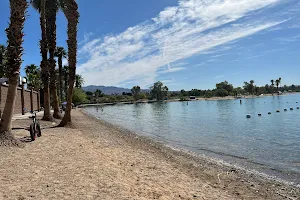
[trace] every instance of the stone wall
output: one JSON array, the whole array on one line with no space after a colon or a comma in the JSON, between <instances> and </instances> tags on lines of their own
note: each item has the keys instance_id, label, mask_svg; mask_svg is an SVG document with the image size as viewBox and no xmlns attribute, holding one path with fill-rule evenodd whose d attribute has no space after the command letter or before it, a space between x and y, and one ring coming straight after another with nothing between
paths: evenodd
<instances>
[{"instance_id":1,"label":"stone wall","mask_svg":"<svg viewBox=\"0 0 300 200\"><path fill-rule=\"evenodd\" d=\"M34 91L32 91L32 99L31 96L31 90L24 90L24 104L25 112L30 112L31 110L31 103L32 101L33 109L34 110L38 110L40 106L39 105L39 97L38 92ZM3 110L5 106L8 88L8 86L6 85L0 85L0 117L2 114ZM22 94L22 88L19 88L18 86L16 100L14 110L14 114L22 114L22 97L21 92Z\"/></svg>"}]
</instances>

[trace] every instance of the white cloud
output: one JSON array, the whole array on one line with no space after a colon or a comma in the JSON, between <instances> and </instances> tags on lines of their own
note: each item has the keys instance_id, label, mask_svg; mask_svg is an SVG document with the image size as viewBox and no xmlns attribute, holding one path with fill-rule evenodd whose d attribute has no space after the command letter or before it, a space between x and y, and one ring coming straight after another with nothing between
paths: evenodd
<instances>
[{"instance_id":1,"label":"white cloud","mask_svg":"<svg viewBox=\"0 0 300 200\"><path fill-rule=\"evenodd\" d=\"M173 67L168 69L158 72L161 73L163 74L164 73L169 73L181 71L187 69L183 67Z\"/></svg>"},{"instance_id":2,"label":"white cloud","mask_svg":"<svg viewBox=\"0 0 300 200\"><path fill-rule=\"evenodd\" d=\"M282 44L286 44L292 42L294 42L300 40L300 35L296 35L294 36L282 38L276 38L276 40L280 42Z\"/></svg>"},{"instance_id":3,"label":"white cloud","mask_svg":"<svg viewBox=\"0 0 300 200\"><path fill-rule=\"evenodd\" d=\"M87 85L91 84L102 85L120 85L123 83L128 82L141 85L143 87L149 85L154 82L158 72L159 72L168 65L168 69L164 73L179 71L186 68L176 66L172 68L172 64L184 59L200 53L206 53L210 50L227 43L246 37L275 26L283 22L278 20L273 20L270 16L270 20L257 18L253 12L269 7L283 1L283 0L206 0L180 0L178 6L174 7L168 7L152 20L127 29L122 33L115 35L109 35L103 38L97 38L86 42L79 51L79 58L84 57L88 59L84 62L79 60L78 72L84 76ZM247 16L248 20L241 20ZM234 22L234 26L229 25Z\"/></svg>"}]
</instances>

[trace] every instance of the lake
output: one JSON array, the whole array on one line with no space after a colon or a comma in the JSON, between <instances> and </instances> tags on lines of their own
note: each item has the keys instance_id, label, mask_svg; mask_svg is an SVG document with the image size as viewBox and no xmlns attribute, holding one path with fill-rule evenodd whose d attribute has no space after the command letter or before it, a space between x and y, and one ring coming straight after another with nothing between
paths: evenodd
<instances>
[{"instance_id":1,"label":"lake","mask_svg":"<svg viewBox=\"0 0 300 200\"><path fill-rule=\"evenodd\" d=\"M85 110L98 118L108 122L128 129L142 135L178 148L184 149L215 158L223 160L229 163L277 177L300 185L300 110L296 108L300 105L300 94L294 94L292 95L271 96L260 98L242 99L242 104L237 100L200 101L182 102L166 102L147 104L136 104L105 106L98 106L86 107ZM247 113L251 115L251 118L246 118ZM280 110L279 114L275 110ZM258 116L259 112L263 116ZM286 107L287 111L283 111ZM271 112L270 116L267 112Z\"/></svg>"}]
</instances>

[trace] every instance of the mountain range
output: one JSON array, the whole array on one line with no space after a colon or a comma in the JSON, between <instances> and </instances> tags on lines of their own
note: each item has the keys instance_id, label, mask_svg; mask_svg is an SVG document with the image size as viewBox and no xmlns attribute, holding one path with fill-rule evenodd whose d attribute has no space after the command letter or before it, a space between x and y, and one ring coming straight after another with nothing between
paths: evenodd
<instances>
[{"instance_id":1,"label":"mountain range","mask_svg":"<svg viewBox=\"0 0 300 200\"><path fill-rule=\"evenodd\" d=\"M98 89L102 91L103 93L107 95L116 94L122 94L123 92L127 93L131 93L131 89L118 87L112 86L102 86L91 85L87 86L81 88L85 91L95 92ZM146 92L150 90L144 90L142 89L141 91Z\"/></svg>"}]
</instances>

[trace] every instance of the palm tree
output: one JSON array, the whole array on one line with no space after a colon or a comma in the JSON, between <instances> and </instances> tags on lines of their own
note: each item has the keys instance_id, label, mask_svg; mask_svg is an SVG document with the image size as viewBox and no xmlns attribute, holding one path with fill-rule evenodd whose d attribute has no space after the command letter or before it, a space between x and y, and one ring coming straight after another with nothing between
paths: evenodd
<instances>
[{"instance_id":1,"label":"palm tree","mask_svg":"<svg viewBox=\"0 0 300 200\"><path fill-rule=\"evenodd\" d=\"M273 92L274 84L274 80L273 79L269 82L271 82L272 90L271 88L272 96L273 94L274 90Z\"/></svg>"},{"instance_id":2,"label":"palm tree","mask_svg":"<svg viewBox=\"0 0 300 200\"><path fill-rule=\"evenodd\" d=\"M63 73L62 59L65 58L66 58L67 53L65 49L63 48L65 47L57 47L55 52L55 56L58 58L59 74L59 91L60 101L63 102L63 83L62 79Z\"/></svg>"},{"instance_id":3,"label":"palm tree","mask_svg":"<svg viewBox=\"0 0 300 200\"><path fill-rule=\"evenodd\" d=\"M278 88L280 83L279 79L278 78L275 82L276 84L277 90L277 94L279 90Z\"/></svg>"},{"instance_id":4,"label":"palm tree","mask_svg":"<svg viewBox=\"0 0 300 200\"><path fill-rule=\"evenodd\" d=\"M78 6L75 0L67 0L64 5L63 3L61 6L64 13L67 19L68 23L68 38L67 42L68 46L68 52L69 74L69 85L67 99L67 105L66 109L65 114L59 126L64 126L71 122L72 97L76 71L77 53L77 29L79 17L78 8Z\"/></svg>"},{"instance_id":5,"label":"palm tree","mask_svg":"<svg viewBox=\"0 0 300 200\"><path fill-rule=\"evenodd\" d=\"M44 113L43 120L49 121L53 120L52 119L50 111L50 105L49 84L49 63L47 54L48 50L47 36L46 33L46 28L45 1L47 0L30 0L31 5L40 13L40 23L42 39L40 41L40 47L42 58L41 65L40 63L41 68L42 80L43 84L44 96Z\"/></svg>"},{"instance_id":6,"label":"palm tree","mask_svg":"<svg viewBox=\"0 0 300 200\"><path fill-rule=\"evenodd\" d=\"M28 83L29 88L37 90L40 89L41 85L40 75L40 71L39 67L34 64L30 64L32 65L27 65L25 68L25 72L27 77Z\"/></svg>"},{"instance_id":7,"label":"palm tree","mask_svg":"<svg viewBox=\"0 0 300 200\"><path fill-rule=\"evenodd\" d=\"M279 78L278 81L279 79L280 89L281 87L281 80L282 80L280 76Z\"/></svg>"},{"instance_id":8,"label":"palm tree","mask_svg":"<svg viewBox=\"0 0 300 200\"><path fill-rule=\"evenodd\" d=\"M50 77L50 91L52 96L53 102L53 106L54 110L53 117L59 119L63 118L60 114L59 106L59 102L57 94L57 82L55 66L56 68L56 62L54 58L55 57L56 45L56 16L59 9L59 1L55 0L46 0L46 30L49 54Z\"/></svg>"},{"instance_id":9,"label":"palm tree","mask_svg":"<svg viewBox=\"0 0 300 200\"><path fill-rule=\"evenodd\" d=\"M77 74L75 77L75 87L77 88L81 88L84 83L84 80L82 76Z\"/></svg>"},{"instance_id":10,"label":"palm tree","mask_svg":"<svg viewBox=\"0 0 300 200\"><path fill-rule=\"evenodd\" d=\"M66 65L65 65L62 70L63 71L64 81L64 88L65 100L67 100L68 86L69 72L69 67Z\"/></svg>"},{"instance_id":11,"label":"palm tree","mask_svg":"<svg viewBox=\"0 0 300 200\"><path fill-rule=\"evenodd\" d=\"M6 77L7 73L5 62L5 58L6 46L0 44L0 78L2 77Z\"/></svg>"},{"instance_id":12,"label":"palm tree","mask_svg":"<svg viewBox=\"0 0 300 200\"><path fill-rule=\"evenodd\" d=\"M7 61L7 66L9 66L9 84L6 101L0 124L0 145L16 145L18 144L14 138L11 132L12 124L12 119L15 102L17 93L17 88L19 77L22 60L23 46L22 48L23 38L24 34L23 31L25 20L25 16L26 10L28 6L26 0L10 0L10 20L9 27L5 30L8 38L8 43L6 55Z\"/></svg>"}]
</instances>

